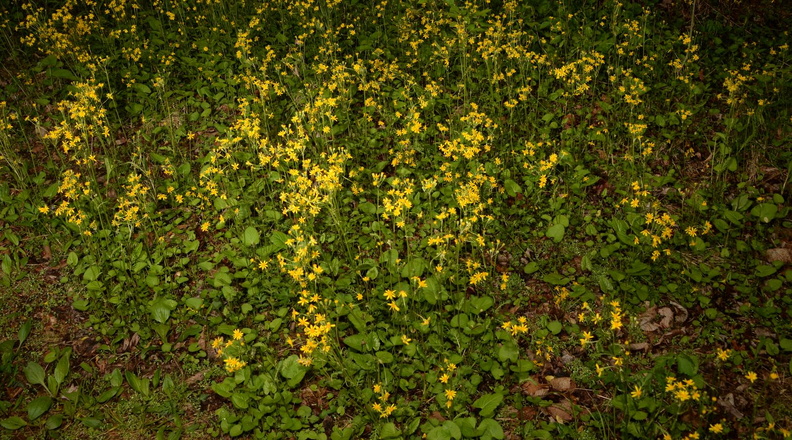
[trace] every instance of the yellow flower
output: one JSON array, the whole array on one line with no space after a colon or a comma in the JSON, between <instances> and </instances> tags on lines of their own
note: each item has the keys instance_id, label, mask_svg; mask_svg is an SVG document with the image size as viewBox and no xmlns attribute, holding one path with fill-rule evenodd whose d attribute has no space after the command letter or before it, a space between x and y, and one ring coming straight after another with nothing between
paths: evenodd
<instances>
[{"instance_id":1,"label":"yellow flower","mask_svg":"<svg viewBox=\"0 0 792 440\"><path fill-rule=\"evenodd\" d=\"M49 206L45 205L43 206L38 208L38 211L43 214L45 214L49 212Z\"/></svg>"},{"instance_id":2,"label":"yellow flower","mask_svg":"<svg viewBox=\"0 0 792 440\"><path fill-rule=\"evenodd\" d=\"M749 371L745 376L745 378L749 380L752 384L753 383L757 380L758 377L756 373L752 371Z\"/></svg>"},{"instance_id":3,"label":"yellow flower","mask_svg":"<svg viewBox=\"0 0 792 440\"><path fill-rule=\"evenodd\" d=\"M445 384L447 383L450 377L449 376L449 375L444 373L439 379L439 381Z\"/></svg>"},{"instance_id":4,"label":"yellow flower","mask_svg":"<svg viewBox=\"0 0 792 440\"><path fill-rule=\"evenodd\" d=\"M233 339L236 340L241 340L243 336L243 332L241 330L237 329L236 328L233 332Z\"/></svg>"},{"instance_id":5,"label":"yellow flower","mask_svg":"<svg viewBox=\"0 0 792 440\"><path fill-rule=\"evenodd\" d=\"M404 345L409 345L411 341L411 338L408 338L407 335L402 335L401 340Z\"/></svg>"},{"instance_id":6,"label":"yellow flower","mask_svg":"<svg viewBox=\"0 0 792 440\"><path fill-rule=\"evenodd\" d=\"M636 385L633 392L632 391L631 396L635 399L637 399L641 397L642 393L642 391L640 387Z\"/></svg>"},{"instance_id":7,"label":"yellow flower","mask_svg":"<svg viewBox=\"0 0 792 440\"><path fill-rule=\"evenodd\" d=\"M455 390L447 389L444 393L446 397L449 401L453 400L457 394L457 393Z\"/></svg>"},{"instance_id":8,"label":"yellow flower","mask_svg":"<svg viewBox=\"0 0 792 440\"><path fill-rule=\"evenodd\" d=\"M392 310L397 312L401 310L400 309L396 303L395 301L390 301L392 302L388 303L389 306Z\"/></svg>"},{"instance_id":9,"label":"yellow flower","mask_svg":"<svg viewBox=\"0 0 792 440\"><path fill-rule=\"evenodd\" d=\"M718 352L717 356L720 361L724 361L725 362L730 356L731 350L729 349L723 350L718 348Z\"/></svg>"},{"instance_id":10,"label":"yellow flower","mask_svg":"<svg viewBox=\"0 0 792 440\"><path fill-rule=\"evenodd\" d=\"M721 423L717 423L717 424L711 425L710 424L709 431L713 433L718 434L723 432L723 427Z\"/></svg>"}]
</instances>

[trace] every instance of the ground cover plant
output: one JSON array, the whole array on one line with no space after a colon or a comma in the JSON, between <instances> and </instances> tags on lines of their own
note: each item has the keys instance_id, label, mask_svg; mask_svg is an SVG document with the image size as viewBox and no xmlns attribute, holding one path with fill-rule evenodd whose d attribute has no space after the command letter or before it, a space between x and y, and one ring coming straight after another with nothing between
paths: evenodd
<instances>
[{"instance_id":1,"label":"ground cover plant","mask_svg":"<svg viewBox=\"0 0 792 440\"><path fill-rule=\"evenodd\" d=\"M521 439L542 438L787 438L792 430L792 225L790 197L792 96L787 10L780 2L629 1L395 1L42 0L3 6L0 129L0 436L11 438Z\"/></svg>"}]
</instances>

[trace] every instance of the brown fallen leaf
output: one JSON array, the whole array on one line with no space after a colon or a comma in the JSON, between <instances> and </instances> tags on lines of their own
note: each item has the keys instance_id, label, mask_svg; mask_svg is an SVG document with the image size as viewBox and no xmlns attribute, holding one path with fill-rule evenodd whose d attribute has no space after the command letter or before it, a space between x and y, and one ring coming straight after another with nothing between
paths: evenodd
<instances>
[{"instance_id":1,"label":"brown fallen leaf","mask_svg":"<svg viewBox=\"0 0 792 440\"><path fill-rule=\"evenodd\" d=\"M771 263L779 261L786 264L792 263L792 250L784 248L774 248L766 250L766 256L767 260Z\"/></svg>"},{"instance_id":2,"label":"brown fallen leaf","mask_svg":"<svg viewBox=\"0 0 792 440\"><path fill-rule=\"evenodd\" d=\"M203 379L204 378L204 374L203 372L199 372L195 374L186 379L186 384L191 384L199 381Z\"/></svg>"},{"instance_id":3,"label":"brown fallen leaf","mask_svg":"<svg viewBox=\"0 0 792 440\"><path fill-rule=\"evenodd\" d=\"M560 402L549 407L545 409L557 423L564 423L573 420L572 411L572 407L570 401L565 399Z\"/></svg>"},{"instance_id":4,"label":"brown fallen leaf","mask_svg":"<svg viewBox=\"0 0 792 440\"><path fill-rule=\"evenodd\" d=\"M568 391L573 391L576 387L574 381L569 377L557 377L549 381L550 386L557 391L565 392Z\"/></svg>"},{"instance_id":5,"label":"brown fallen leaf","mask_svg":"<svg viewBox=\"0 0 792 440\"><path fill-rule=\"evenodd\" d=\"M549 393L549 389L546 385L530 382L524 382L521 386L524 393L530 396L535 397L541 397L546 395Z\"/></svg>"},{"instance_id":6,"label":"brown fallen leaf","mask_svg":"<svg viewBox=\"0 0 792 440\"><path fill-rule=\"evenodd\" d=\"M745 416L738 410L736 408L734 404L734 397L732 393L726 395L719 398L717 402L719 406L721 406L728 412L738 420Z\"/></svg>"},{"instance_id":7,"label":"brown fallen leaf","mask_svg":"<svg viewBox=\"0 0 792 440\"><path fill-rule=\"evenodd\" d=\"M662 317L659 324L661 328L671 328L671 323L674 317L674 312L668 307L664 307L658 310L658 314Z\"/></svg>"}]
</instances>

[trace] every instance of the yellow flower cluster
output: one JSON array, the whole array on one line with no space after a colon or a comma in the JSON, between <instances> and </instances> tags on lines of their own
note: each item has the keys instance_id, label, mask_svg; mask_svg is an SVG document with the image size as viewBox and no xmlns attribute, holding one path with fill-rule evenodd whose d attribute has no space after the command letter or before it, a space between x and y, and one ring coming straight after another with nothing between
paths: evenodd
<instances>
[{"instance_id":1,"label":"yellow flower cluster","mask_svg":"<svg viewBox=\"0 0 792 440\"><path fill-rule=\"evenodd\" d=\"M387 403L391 396L389 392L385 390L382 384L378 383L373 386L374 393L378 394L378 402L372 404L372 408L379 414L380 418L388 418L391 414L397 410L397 405L393 404L387 404Z\"/></svg>"}]
</instances>

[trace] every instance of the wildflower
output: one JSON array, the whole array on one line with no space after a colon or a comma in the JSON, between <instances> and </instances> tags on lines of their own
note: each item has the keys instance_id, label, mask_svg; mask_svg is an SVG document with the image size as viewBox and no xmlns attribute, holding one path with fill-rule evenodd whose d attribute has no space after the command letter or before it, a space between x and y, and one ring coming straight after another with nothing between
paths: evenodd
<instances>
[{"instance_id":1,"label":"wildflower","mask_svg":"<svg viewBox=\"0 0 792 440\"><path fill-rule=\"evenodd\" d=\"M774 371L770 374L769 378L772 380L777 380L779 377L778 373Z\"/></svg>"},{"instance_id":2,"label":"wildflower","mask_svg":"<svg viewBox=\"0 0 792 440\"><path fill-rule=\"evenodd\" d=\"M443 392L448 400L451 401L454 399L457 394L458 393L454 390L448 389Z\"/></svg>"},{"instance_id":3,"label":"wildflower","mask_svg":"<svg viewBox=\"0 0 792 440\"><path fill-rule=\"evenodd\" d=\"M243 336L243 332L241 330L237 329L236 328L233 332L233 339L239 341L237 340L241 340Z\"/></svg>"},{"instance_id":4,"label":"wildflower","mask_svg":"<svg viewBox=\"0 0 792 440\"><path fill-rule=\"evenodd\" d=\"M43 214L45 214L49 212L50 211L49 206L45 205L43 206L38 208L38 211Z\"/></svg>"},{"instance_id":5,"label":"wildflower","mask_svg":"<svg viewBox=\"0 0 792 440\"><path fill-rule=\"evenodd\" d=\"M396 303L395 301L391 301L388 305L392 310L397 312L401 310L400 309Z\"/></svg>"},{"instance_id":6,"label":"wildflower","mask_svg":"<svg viewBox=\"0 0 792 440\"><path fill-rule=\"evenodd\" d=\"M710 424L709 431L713 433L718 434L723 432L723 427L721 423L717 423L717 424L711 425Z\"/></svg>"},{"instance_id":7,"label":"wildflower","mask_svg":"<svg viewBox=\"0 0 792 440\"><path fill-rule=\"evenodd\" d=\"M757 380L758 377L756 373L752 371L749 371L745 376L745 378L749 380L752 384L753 383Z\"/></svg>"},{"instance_id":8,"label":"wildflower","mask_svg":"<svg viewBox=\"0 0 792 440\"><path fill-rule=\"evenodd\" d=\"M407 337L407 335L402 335L401 340L404 345L410 345L410 343L412 339Z\"/></svg>"},{"instance_id":9,"label":"wildflower","mask_svg":"<svg viewBox=\"0 0 792 440\"><path fill-rule=\"evenodd\" d=\"M581 338L580 339L581 346L585 346L592 338L593 340L593 335L589 332L588 331L584 331L583 333L583 337Z\"/></svg>"},{"instance_id":10,"label":"wildflower","mask_svg":"<svg viewBox=\"0 0 792 440\"><path fill-rule=\"evenodd\" d=\"M444 373L439 379L440 382L444 384L446 384L448 381L450 377L449 376L447 373Z\"/></svg>"},{"instance_id":11,"label":"wildflower","mask_svg":"<svg viewBox=\"0 0 792 440\"><path fill-rule=\"evenodd\" d=\"M725 362L730 356L731 350L729 349L723 350L718 348L718 352L717 356L719 360Z\"/></svg>"},{"instance_id":12,"label":"wildflower","mask_svg":"<svg viewBox=\"0 0 792 440\"><path fill-rule=\"evenodd\" d=\"M641 397L642 393L642 391L640 387L636 385L633 392L632 391L630 395L635 399L637 399Z\"/></svg>"}]
</instances>

